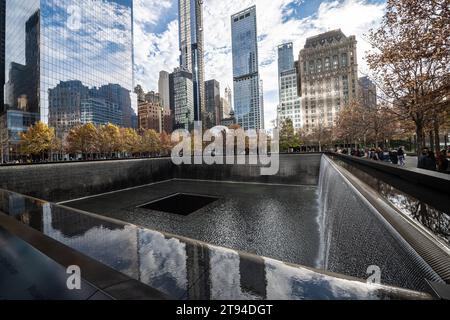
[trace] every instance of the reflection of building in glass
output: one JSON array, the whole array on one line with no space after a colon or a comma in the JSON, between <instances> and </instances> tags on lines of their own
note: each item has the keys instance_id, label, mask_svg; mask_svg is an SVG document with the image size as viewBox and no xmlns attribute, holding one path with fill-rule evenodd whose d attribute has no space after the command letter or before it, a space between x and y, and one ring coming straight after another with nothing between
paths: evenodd
<instances>
[{"instance_id":1,"label":"reflection of building in glass","mask_svg":"<svg viewBox=\"0 0 450 320\"><path fill-rule=\"evenodd\" d=\"M6 120L6 127L8 131L8 135L10 139L10 141L14 142L18 142L20 138L20 133L24 132L29 126L35 123L38 119L38 115L35 113L28 112L20 110L7 110L3 119Z\"/></svg>"},{"instance_id":2,"label":"reflection of building in glass","mask_svg":"<svg viewBox=\"0 0 450 320\"><path fill-rule=\"evenodd\" d=\"M206 119L206 127L211 128L217 125L219 125L223 117L221 102L220 91L220 85L218 81L213 79L205 82L205 93Z\"/></svg>"},{"instance_id":3,"label":"reflection of building in glass","mask_svg":"<svg viewBox=\"0 0 450 320\"><path fill-rule=\"evenodd\" d=\"M49 117L49 124L57 129L58 132L66 131L72 127L81 124L81 102L86 100L90 97L89 88L83 85L81 81L67 81L65 82L61 82L54 88L48 90L48 103L50 112Z\"/></svg>"},{"instance_id":4,"label":"reflection of building in glass","mask_svg":"<svg viewBox=\"0 0 450 320\"><path fill-rule=\"evenodd\" d=\"M118 105L110 101L103 98L89 98L81 101L81 108L80 106L81 114L81 124L85 124L92 123L96 125L101 125L109 123L118 125L122 125L122 114L121 110Z\"/></svg>"},{"instance_id":5,"label":"reflection of building in glass","mask_svg":"<svg viewBox=\"0 0 450 320\"><path fill-rule=\"evenodd\" d=\"M199 246L198 244L186 243L186 276L189 287L187 291L187 298L192 300L199 299L210 299L211 295L211 290L209 281L211 268L210 263L210 249L206 246Z\"/></svg>"},{"instance_id":6,"label":"reflection of building in glass","mask_svg":"<svg viewBox=\"0 0 450 320\"><path fill-rule=\"evenodd\" d=\"M266 268L265 264L264 259L260 257L240 256L240 263L239 267L241 282L241 289L242 291L261 298L265 300L267 297L267 289Z\"/></svg>"},{"instance_id":7,"label":"reflection of building in glass","mask_svg":"<svg viewBox=\"0 0 450 320\"><path fill-rule=\"evenodd\" d=\"M62 116L62 110L73 108L73 102L61 101L64 105L56 105L48 91L57 87L61 82L78 81L89 88L97 88L107 102L120 108L122 118L120 124L127 126L133 126L134 113L130 96L133 78L132 53L132 0L106 0L102 1L82 0L75 1L65 0L7 0L5 5L6 19L4 36L5 40L4 100L6 110L19 110L26 113L36 113L35 118L49 124L50 113L55 114L60 118L64 125L82 120L73 118L76 114L81 115L81 103L77 107L76 112ZM5 149L8 153L7 157L14 158L16 141L9 139L9 145ZM0 14L4 3L0 2ZM57 111L50 110L50 105ZM7 116L3 110L3 117Z\"/></svg>"},{"instance_id":8,"label":"reflection of building in glass","mask_svg":"<svg viewBox=\"0 0 450 320\"><path fill-rule=\"evenodd\" d=\"M358 95L357 53L356 48L357 42L355 36L346 37L341 30L334 30L307 39L303 50L300 51L298 66L298 92L302 99L301 101L303 118L303 126L309 130L319 127L328 127L333 126L335 122L340 109L353 99L357 99Z\"/></svg>"},{"instance_id":9,"label":"reflection of building in glass","mask_svg":"<svg viewBox=\"0 0 450 320\"><path fill-rule=\"evenodd\" d=\"M132 119L135 113L131 106L130 90L122 87L117 84L109 84L107 85L102 85L98 90L98 96L103 98L112 103L118 106L122 114L122 118L120 122L120 126L126 127L133 128L133 121Z\"/></svg>"},{"instance_id":10,"label":"reflection of building in glass","mask_svg":"<svg viewBox=\"0 0 450 320\"><path fill-rule=\"evenodd\" d=\"M302 127L301 122L301 108L300 99L297 94L297 72L294 64L293 45L291 42L278 46L278 53L279 101L277 119L279 125L288 118L292 120L294 129L298 130Z\"/></svg>"},{"instance_id":11,"label":"reflection of building in glass","mask_svg":"<svg viewBox=\"0 0 450 320\"><path fill-rule=\"evenodd\" d=\"M39 71L39 40L40 16L38 0L24 1L2 1L1 5L2 9L1 28L2 38L2 82L4 89L2 93L3 99L0 112L0 154L3 161L7 161L18 153L20 133L26 130L28 126L39 119L38 90L39 86L37 75Z\"/></svg>"},{"instance_id":12,"label":"reflection of building in glass","mask_svg":"<svg viewBox=\"0 0 450 320\"><path fill-rule=\"evenodd\" d=\"M177 68L169 75L170 93L170 104L172 113L174 118L174 129L185 129L189 130L193 128L194 118L194 106L193 87L192 74Z\"/></svg>"},{"instance_id":13,"label":"reflection of building in glass","mask_svg":"<svg viewBox=\"0 0 450 320\"><path fill-rule=\"evenodd\" d=\"M91 123L97 125L101 125L109 123L114 124L119 126L123 126L123 104L118 103L125 103L126 107L130 105L125 96L124 101L121 101L121 95L112 95L111 93L122 92L124 90L119 90L116 85L109 85L103 86L99 89L95 88L90 89L83 85L81 81L76 80L72 81L60 82L56 87L48 90L48 101L50 113L49 116L49 124L57 129L59 133L66 132L75 125Z\"/></svg>"},{"instance_id":14,"label":"reflection of building in glass","mask_svg":"<svg viewBox=\"0 0 450 320\"><path fill-rule=\"evenodd\" d=\"M375 84L369 79L370 78L366 76L359 78L359 79L360 101L363 107L371 108L375 108L377 104L377 88Z\"/></svg>"},{"instance_id":15,"label":"reflection of building in glass","mask_svg":"<svg viewBox=\"0 0 450 320\"><path fill-rule=\"evenodd\" d=\"M202 121L202 115L205 111L205 98L204 75L204 50L203 27L203 1L195 0L179 0L179 28L180 62L180 68L191 73L193 89L194 117L195 121Z\"/></svg>"},{"instance_id":16,"label":"reflection of building in glass","mask_svg":"<svg viewBox=\"0 0 450 320\"><path fill-rule=\"evenodd\" d=\"M245 129L263 129L262 119L263 111L260 101L260 81L258 63L257 29L256 14L256 7L254 6L235 14L231 17L232 31L233 78L234 82L234 107L237 120L240 125Z\"/></svg>"}]
</instances>

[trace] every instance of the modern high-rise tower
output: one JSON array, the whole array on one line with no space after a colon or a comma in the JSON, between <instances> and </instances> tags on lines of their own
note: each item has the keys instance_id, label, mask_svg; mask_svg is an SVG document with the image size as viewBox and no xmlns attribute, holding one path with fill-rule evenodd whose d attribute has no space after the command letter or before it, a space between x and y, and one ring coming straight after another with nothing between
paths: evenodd
<instances>
[{"instance_id":1,"label":"modern high-rise tower","mask_svg":"<svg viewBox=\"0 0 450 320\"><path fill-rule=\"evenodd\" d=\"M170 108L170 102L169 81L169 73L166 71L160 71L158 84L160 103L163 108L167 110L171 109Z\"/></svg>"},{"instance_id":2,"label":"modern high-rise tower","mask_svg":"<svg viewBox=\"0 0 450 320\"><path fill-rule=\"evenodd\" d=\"M290 42L278 46L278 70L279 92L279 103L277 111L277 126L282 124L287 118L291 119L295 130L302 128L301 119L301 100L297 94L297 72L295 66L293 50L293 44Z\"/></svg>"},{"instance_id":3,"label":"modern high-rise tower","mask_svg":"<svg viewBox=\"0 0 450 320\"><path fill-rule=\"evenodd\" d=\"M220 88L220 84L217 80L213 79L205 82L205 102L207 118L206 122L206 127L211 128L221 123L223 116L223 112L221 103Z\"/></svg>"},{"instance_id":4,"label":"modern high-rise tower","mask_svg":"<svg viewBox=\"0 0 450 320\"><path fill-rule=\"evenodd\" d=\"M193 87L194 93L194 117L195 121L201 121L203 113L205 112L205 98L204 65L204 49L203 26L203 0L179 0L179 28L180 66L182 70L187 71L192 74Z\"/></svg>"},{"instance_id":5,"label":"modern high-rise tower","mask_svg":"<svg viewBox=\"0 0 450 320\"><path fill-rule=\"evenodd\" d=\"M0 114L3 113L4 105L4 92L2 89L5 84L5 39L6 17L6 0L0 0ZM1 126L0 129L1 131Z\"/></svg>"},{"instance_id":6,"label":"modern high-rise tower","mask_svg":"<svg viewBox=\"0 0 450 320\"><path fill-rule=\"evenodd\" d=\"M174 122L173 129L181 129L192 130L194 126L194 104L192 75L190 72L176 68L169 76L170 100L170 106Z\"/></svg>"},{"instance_id":7,"label":"modern high-rise tower","mask_svg":"<svg viewBox=\"0 0 450 320\"><path fill-rule=\"evenodd\" d=\"M257 29L256 6L253 6L231 16L232 34L233 75L234 91L234 100L235 114L237 121L245 130L250 129L263 129L263 123L262 119L264 111L261 103L261 99L259 69L257 35Z\"/></svg>"}]
</instances>

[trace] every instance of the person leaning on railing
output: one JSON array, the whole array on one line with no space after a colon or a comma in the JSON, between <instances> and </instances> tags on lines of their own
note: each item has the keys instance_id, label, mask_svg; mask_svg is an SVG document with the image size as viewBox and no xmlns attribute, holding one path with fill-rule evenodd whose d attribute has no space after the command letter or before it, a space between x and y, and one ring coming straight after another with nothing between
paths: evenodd
<instances>
[{"instance_id":1,"label":"person leaning on railing","mask_svg":"<svg viewBox=\"0 0 450 320\"><path fill-rule=\"evenodd\" d=\"M444 149L443 151L442 149L438 156L437 161L438 172L448 172L449 166L449 161L447 157L447 150Z\"/></svg>"}]
</instances>

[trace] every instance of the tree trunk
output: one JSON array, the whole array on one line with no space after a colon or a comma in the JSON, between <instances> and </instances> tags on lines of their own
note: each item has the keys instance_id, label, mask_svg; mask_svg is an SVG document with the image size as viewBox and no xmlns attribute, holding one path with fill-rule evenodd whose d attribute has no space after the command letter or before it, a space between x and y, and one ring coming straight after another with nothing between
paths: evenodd
<instances>
[{"instance_id":1,"label":"tree trunk","mask_svg":"<svg viewBox=\"0 0 450 320\"><path fill-rule=\"evenodd\" d=\"M444 141L445 149L448 150L448 132L446 132L444 137Z\"/></svg>"},{"instance_id":2,"label":"tree trunk","mask_svg":"<svg viewBox=\"0 0 450 320\"><path fill-rule=\"evenodd\" d=\"M435 146L433 134L433 130L430 130L429 133L430 149L430 151L434 151L435 150Z\"/></svg>"},{"instance_id":3,"label":"tree trunk","mask_svg":"<svg viewBox=\"0 0 450 320\"><path fill-rule=\"evenodd\" d=\"M437 157L438 156L440 152L440 137L439 133L440 129L439 123L437 119L434 119L433 128L434 132L435 148L436 152L435 152Z\"/></svg>"},{"instance_id":4,"label":"tree trunk","mask_svg":"<svg viewBox=\"0 0 450 320\"><path fill-rule=\"evenodd\" d=\"M423 124L421 123L417 123L416 121L416 153L419 157L421 155L422 149L423 149L425 145L423 144L425 143L424 139Z\"/></svg>"}]
</instances>

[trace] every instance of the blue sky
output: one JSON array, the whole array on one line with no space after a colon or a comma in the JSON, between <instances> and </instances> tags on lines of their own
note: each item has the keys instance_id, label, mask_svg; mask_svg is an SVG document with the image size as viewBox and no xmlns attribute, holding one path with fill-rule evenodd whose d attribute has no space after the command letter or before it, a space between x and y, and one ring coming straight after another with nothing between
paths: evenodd
<instances>
[{"instance_id":1,"label":"blue sky","mask_svg":"<svg viewBox=\"0 0 450 320\"><path fill-rule=\"evenodd\" d=\"M367 69L364 59L364 53L370 48L364 38L369 29L378 26L384 11L385 0L233 0L229 1L219 0L204 0L205 69L206 79L217 79L221 84L222 93L226 86L232 87L232 74L230 18L232 14L252 5L256 5L258 22L260 73L264 83L266 128L272 127L271 121L275 119L278 100L277 62L276 47L283 42L292 41L294 45L294 53L296 58L307 37L330 30L340 28L347 35L356 35L358 42L358 59L361 73L366 73ZM157 90L158 75L160 70L172 71L178 64L178 29L177 12L178 0L135 0L135 48L136 80L147 90Z\"/></svg>"}]
</instances>

